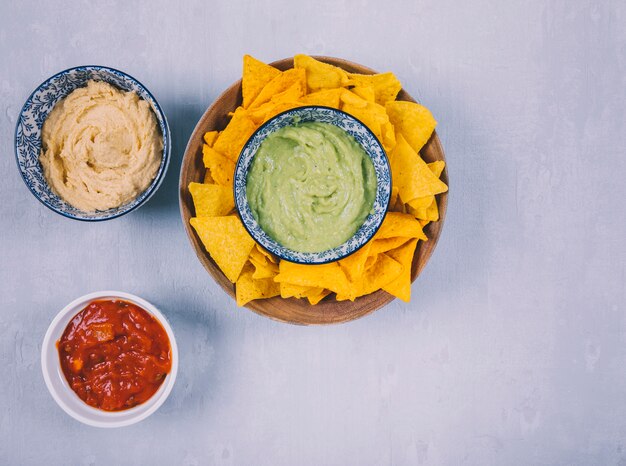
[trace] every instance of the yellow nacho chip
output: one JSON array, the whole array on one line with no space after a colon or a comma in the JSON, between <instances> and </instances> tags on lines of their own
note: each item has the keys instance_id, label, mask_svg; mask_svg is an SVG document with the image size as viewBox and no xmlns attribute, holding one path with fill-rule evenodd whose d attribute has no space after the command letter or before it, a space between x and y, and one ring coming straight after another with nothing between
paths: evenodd
<instances>
[{"instance_id":1,"label":"yellow nacho chip","mask_svg":"<svg viewBox=\"0 0 626 466\"><path fill-rule=\"evenodd\" d=\"M331 89L345 86L349 83L348 74L342 69L332 65L321 62L309 56L300 54L294 57L294 69L302 69L306 71L306 81L309 92L314 92L321 89Z\"/></svg>"},{"instance_id":2,"label":"yellow nacho chip","mask_svg":"<svg viewBox=\"0 0 626 466\"><path fill-rule=\"evenodd\" d=\"M223 131L219 135L214 144L213 148L227 157L232 161L236 162L243 147L249 138L256 129L258 125L250 118L245 110L238 108L233 115L231 120Z\"/></svg>"},{"instance_id":3,"label":"yellow nacho chip","mask_svg":"<svg viewBox=\"0 0 626 466\"><path fill-rule=\"evenodd\" d=\"M428 239L423 232L419 223L412 215L395 212L388 212L379 230L373 239L379 239L399 237L410 238L417 238L425 241Z\"/></svg>"},{"instance_id":4,"label":"yellow nacho chip","mask_svg":"<svg viewBox=\"0 0 626 466\"><path fill-rule=\"evenodd\" d=\"M251 263L255 269L253 275L253 279L262 279L269 278L273 279L278 273L278 267L276 264L268 263L261 264L251 260Z\"/></svg>"},{"instance_id":5,"label":"yellow nacho chip","mask_svg":"<svg viewBox=\"0 0 626 466\"><path fill-rule=\"evenodd\" d=\"M381 141L387 153L389 153L395 148L396 142L395 130L391 122L386 122L381 125L382 141Z\"/></svg>"},{"instance_id":6,"label":"yellow nacho chip","mask_svg":"<svg viewBox=\"0 0 626 466\"><path fill-rule=\"evenodd\" d=\"M385 254L379 254L378 258L370 268L365 271L361 280L353 286L352 294L337 293L337 301L348 300L353 300L357 297L369 294L380 289L400 276L403 270L403 266L398 262Z\"/></svg>"},{"instance_id":7,"label":"yellow nacho chip","mask_svg":"<svg viewBox=\"0 0 626 466\"><path fill-rule=\"evenodd\" d=\"M236 282L242 270L255 243L246 230L237 215L229 215L218 217L195 217L190 219L190 224L193 226L205 247L217 265L231 282Z\"/></svg>"},{"instance_id":8,"label":"yellow nacho chip","mask_svg":"<svg viewBox=\"0 0 626 466\"><path fill-rule=\"evenodd\" d=\"M210 146L212 147L219 134L219 131L209 131L204 134L203 138L205 143Z\"/></svg>"},{"instance_id":9,"label":"yellow nacho chip","mask_svg":"<svg viewBox=\"0 0 626 466\"><path fill-rule=\"evenodd\" d=\"M285 91L297 83L300 83L301 89L306 90L306 75L304 70L298 69L289 69L281 73L272 79L260 92L248 108L251 109L257 108L263 104L270 101L274 96Z\"/></svg>"},{"instance_id":10,"label":"yellow nacho chip","mask_svg":"<svg viewBox=\"0 0 626 466\"><path fill-rule=\"evenodd\" d=\"M197 217L203 217L224 216L231 212L234 208L233 190L227 187L215 184L202 184L192 182L189 186L189 190L192 196Z\"/></svg>"},{"instance_id":11,"label":"yellow nacho chip","mask_svg":"<svg viewBox=\"0 0 626 466\"><path fill-rule=\"evenodd\" d=\"M242 87L243 107L246 108L253 102L263 88L273 79L281 73L281 71L256 59L249 55L244 55L243 62Z\"/></svg>"},{"instance_id":12,"label":"yellow nacho chip","mask_svg":"<svg viewBox=\"0 0 626 466\"><path fill-rule=\"evenodd\" d=\"M284 282L302 286L325 288L338 293L346 294L350 294L350 288L348 280L343 270L337 262L319 265L306 265L293 263L283 260L279 264L279 273L274 280L280 283Z\"/></svg>"},{"instance_id":13,"label":"yellow nacho chip","mask_svg":"<svg viewBox=\"0 0 626 466\"><path fill-rule=\"evenodd\" d=\"M307 297L307 294L312 293L317 293L322 292L323 288L307 286L297 285L291 283L283 282L279 283L280 287L280 294L282 298L288 298L292 297L299 298Z\"/></svg>"},{"instance_id":14,"label":"yellow nacho chip","mask_svg":"<svg viewBox=\"0 0 626 466\"><path fill-rule=\"evenodd\" d=\"M394 101L397 95L400 91L402 87L400 82L392 72L370 75L365 75L350 73L348 73L350 83L358 87L370 87L373 91L377 103L384 105L390 101Z\"/></svg>"},{"instance_id":15,"label":"yellow nacho chip","mask_svg":"<svg viewBox=\"0 0 626 466\"><path fill-rule=\"evenodd\" d=\"M355 108L359 108L364 109L368 107L368 101L362 97L355 93L349 90L344 89L341 95L341 101L344 105L348 105Z\"/></svg>"},{"instance_id":16,"label":"yellow nacho chip","mask_svg":"<svg viewBox=\"0 0 626 466\"><path fill-rule=\"evenodd\" d=\"M232 189L233 179L235 166L234 162L214 149L205 144L203 146L203 162L206 168L210 171L211 179L217 184L228 187Z\"/></svg>"},{"instance_id":17,"label":"yellow nacho chip","mask_svg":"<svg viewBox=\"0 0 626 466\"><path fill-rule=\"evenodd\" d=\"M265 115L263 122L264 123L277 115L281 113L295 108L305 106L301 102L297 101L295 102L282 102L274 106L270 109L268 111Z\"/></svg>"},{"instance_id":18,"label":"yellow nacho chip","mask_svg":"<svg viewBox=\"0 0 626 466\"><path fill-rule=\"evenodd\" d=\"M294 84L284 91L275 95L267 102L259 106L252 109L248 112L249 117L257 124L260 124L265 121L283 111L301 106L298 101L304 94L305 90L301 82L295 82Z\"/></svg>"},{"instance_id":19,"label":"yellow nacho chip","mask_svg":"<svg viewBox=\"0 0 626 466\"><path fill-rule=\"evenodd\" d=\"M429 207L435 200L435 196L433 195L428 195L430 196L418 197L420 198L415 198L407 202L408 205L414 209L425 209Z\"/></svg>"},{"instance_id":20,"label":"yellow nacho chip","mask_svg":"<svg viewBox=\"0 0 626 466\"><path fill-rule=\"evenodd\" d=\"M211 173L209 169L206 169L205 171L205 175L203 179L203 183L208 184L215 184L215 180L212 178Z\"/></svg>"},{"instance_id":21,"label":"yellow nacho chip","mask_svg":"<svg viewBox=\"0 0 626 466\"><path fill-rule=\"evenodd\" d=\"M397 187L392 185L390 198L389 205L390 209L391 207L395 206L396 203L398 199L399 191Z\"/></svg>"},{"instance_id":22,"label":"yellow nacho chip","mask_svg":"<svg viewBox=\"0 0 626 466\"><path fill-rule=\"evenodd\" d=\"M371 243L370 250L369 252L370 256L377 256L378 254L390 251L399 247L411 239L404 237L400 236L398 237L386 238L374 239Z\"/></svg>"},{"instance_id":23,"label":"yellow nacho chip","mask_svg":"<svg viewBox=\"0 0 626 466\"><path fill-rule=\"evenodd\" d=\"M278 262L278 259L272 254L261 246L261 245L257 243L256 245L256 249L264 255L271 262L275 264L279 263Z\"/></svg>"},{"instance_id":24,"label":"yellow nacho chip","mask_svg":"<svg viewBox=\"0 0 626 466\"><path fill-rule=\"evenodd\" d=\"M352 92L363 99L369 102L376 102L375 90L372 86L357 85L351 89L351 93Z\"/></svg>"},{"instance_id":25,"label":"yellow nacho chip","mask_svg":"<svg viewBox=\"0 0 626 466\"><path fill-rule=\"evenodd\" d=\"M322 299L329 295L331 292L330 290L322 289L321 291L317 292L312 291L307 294L307 298L309 302L311 305L315 305L319 303Z\"/></svg>"},{"instance_id":26,"label":"yellow nacho chip","mask_svg":"<svg viewBox=\"0 0 626 466\"><path fill-rule=\"evenodd\" d=\"M344 271L349 281L354 282L358 280L363 273L366 260L370 253L369 251L371 242L368 242L356 252L338 262Z\"/></svg>"},{"instance_id":27,"label":"yellow nacho chip","mask_svg":"<svg viewBox=\"0 0 626 466\"><path fill-rule=\"evenodd\" d=\"M249 264L242 272L236 283L236 298L238 306L243 306L249 302L256 299L265 299L280 295L280 288L278 283L274 282L272 278L255 279L253 276L253 269Z\"/></svg>"},{"instance_id":28,"label":"yellow nacho chip","mask_svg":"<svg viewBox=\"0 0 626 466\"><path fill-rule=\"evenodd\" d=\"M440 177L445 167L445 162L440 160L433 162L427 164L429 168L437 178L441 178Z\"/></svg>"},{"instance_id":29,"label":"yellow nacho chip","mask_svg":"<svg viewBox=\"0 0 626 466\"><path fill-rule=\"evenodd\" d=\"M374 255L370 255L367 259L365 265L365 270L368 270L374 265L378 258L378 254Z\"/></svg>"},{"instance_id":30,"label":"yellow nacho chip","mask_svg":"<svg viewBox=\"0 0 626 466\"><path fill-rule=\"evenodd\" d=\"M419 152L431 136L436 126L436 121L429 110L425 107L416 103L404 101L390 101L385 104L386 110L390 120L398 133L402 134L405 139L415 152Z\"/></svg>"},{"instance_id":31,"label":"yellow nacho chip","mask_svg":"<svg viewBox=\"0 0 626 466\"><path fill-rule=\"evenodd\" d=\"M397 143L390 157L390 163L392 174L392 179L393 185L398 187L401 199L411 200L417 198L441 193L447 191L447 186L429 169L427 165L415 151L411 147L407 142L402 135L398 135Z\"/></svg>"},{"instance_id":32,"label":"yellow nacho chip","mask_svg":"<svg viewBox=\"0 0 626 466\"><path fill-rule=\"evenodd\" d=\"M343 90L344 89L338 88L336 89L328 89L322 90L308 94L300 98L300 102L305 105L320 106L325 106L333 108L338 109L340 105L340 100Z\"/></svg>"},{"instance_id":33,"label":"yellow nacho chip","mask_svg":"<svg viewBox=\"0 0 626 466\"><path fill-rule=\"evenodd\" d=\"M410 302L411 282L411 268L416 246L418 241L417 239L412 239L402 246L396 249L390 251L385 254L386 256L390 257L402 265L403 269L399 276L392 281L383 286L382 289L391 294L406 302Z\"/></svg>"},{"instance_id":34,"label":"yellow nacho chip","mask_svg":"<svg viewBox=\"0 0 626 466\"><path fill-rule=\"evenodd\" d=\"M277 275L279 270L278 265L270 261L269 260L266 255L261 252L257 247L253 247L250 253L249 261L255 268L253 275L253 279L272 278Z\"/></svg>"}]
</instances>

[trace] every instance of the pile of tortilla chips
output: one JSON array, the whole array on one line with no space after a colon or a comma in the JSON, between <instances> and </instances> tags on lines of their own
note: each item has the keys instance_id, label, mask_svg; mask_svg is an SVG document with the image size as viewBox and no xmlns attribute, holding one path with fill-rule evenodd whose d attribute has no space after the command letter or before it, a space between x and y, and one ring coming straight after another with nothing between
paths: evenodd
<instances>
[{"instance_id":1,"label":"pile of tortilla chips","mask_svg":"<svg viewBox=\"0 0 626 466\"><path fill-rule=\"evenodd\" d=\"M294 56L294 68L283 72L246 54L243 61L242 104L231 115L231 119L224 131L209 131L204 135L203 162L207 169L204 183L191 183L189 187L197 214L190 222L213 259L228 279L236 285L237 304L241 306L253 300L277 296L305 298L313 305L334 292L337 300L350 300L382 289L405 301L410 301L411 265L417 243L428 239L421 229L428 223L439 219L436 195L447 191L447 186L439 178L446 165L443 161L426 164L418 154L433 132L436 122L427 108L415 103L395 100L402 86L392 73L369 75L354 74L304 55ZM235 164L242 148L248 139L259 126L281 112L300 106L318 105L336 108L352 115L367 125L383 144L389 158L392 172L392 194L388 213L380 229L372 240L357 252L340 261L322 265L302 265L280 260L265 250L250 237L234 210L233 183Z\"/></svg>"}]
</instances>

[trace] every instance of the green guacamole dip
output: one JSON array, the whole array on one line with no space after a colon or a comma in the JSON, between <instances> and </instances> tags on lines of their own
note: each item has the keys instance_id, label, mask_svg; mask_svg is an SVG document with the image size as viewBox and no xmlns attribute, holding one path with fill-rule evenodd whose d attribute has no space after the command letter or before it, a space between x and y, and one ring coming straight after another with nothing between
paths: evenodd
<instances>
[{"instance_id":1,"label":"green guacamole dip","mask_svg":"<svg viewBox=\"0 0 626 466\"><path fill-rule=\"evenodd\" d=\"M358 230L372 209L376 194L377 182L373 164L364 150L353 137L340 128L327 123L308 122L284 127L268 136L261 144L253 160L248 174L246 190L249 204L253 215L261 227L270 237L287 248L301 252L321 252L341 245Z\"/></svg>"}]
</instances>

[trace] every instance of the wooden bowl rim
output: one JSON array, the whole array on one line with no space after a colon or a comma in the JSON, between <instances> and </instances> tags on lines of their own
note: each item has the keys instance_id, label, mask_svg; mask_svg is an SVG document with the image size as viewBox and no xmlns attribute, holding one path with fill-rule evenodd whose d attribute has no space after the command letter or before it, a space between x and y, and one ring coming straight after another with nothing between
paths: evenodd
<instances>
[{"instance_id":1,"label":"wooden bowl rim","mask_svg":"<svg viewBox=\"0 0 626 466\"><path fill-rule=\"evenodd\" d=\"M179 178L179 206L183 225L190 243L198 259L212 278L231 298L235 299L234 285L228 281L205 249L189 222L191 215L187 219L184 196L188 194L187 181L184 177L188 165L197 157L197 153L191 154L191 147L193 140L201 139L205 132L212 130L205 127L205 121L213 112L215 106L234 92L240 93L242 80L239 79L220 94L203 113L190 136L184 151ZM277 300L290 307L304 300L293 298L284 299L279 296L265 300L254 300L243 306L255 313L279 322L301 325L328 325L347 322L361 318L379 310L396 298L381 289L373 293L357 298L354 302L346 301L326 302L335 307L352 306L360 301L375 302L375 306L350 314L340 315L336 317L328 316L322 312L317 315L318 319L301 319L297 320L275 315L265 309L268 301ZM415 281L428 262L435 249L442 231L447 208L448 191L436 196L439 212L439 220L428 225L437 225L436 234L429 236L428 242L430 246L421 261L416 261L424 242L419 242L413 260L411 274L411 284ZM364 74L376 74L377 70L340 58L324 56L313 56L315 59L338 66L349 71ZM448 168L443 147L435 130L426 145L434 145L434 150L446 163L441 178L449 187ZM293 57L275 61L269 64L282 70L293 68ZM398 95L397 100L416 102L403 88ZM314 307L307 302L306 306L315 310L321 309L323 301ZM237 99L240 105L241 96Z\"/></svg>"}]
</instances>

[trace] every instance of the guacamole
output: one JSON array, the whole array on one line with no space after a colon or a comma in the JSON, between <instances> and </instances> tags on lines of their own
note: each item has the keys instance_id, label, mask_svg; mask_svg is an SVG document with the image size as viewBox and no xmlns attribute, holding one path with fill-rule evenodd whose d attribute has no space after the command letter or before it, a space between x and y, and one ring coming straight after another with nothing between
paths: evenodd
<instances>
[{"instance_id":1,"label":"guacamole","mask_svg":"<svg viewBox=\"0 0 626 466\"><path fill-rule=\"evenodd\" d=\"M272 238L285 247L300 252L320 252L339 246L355 234L372 209L377 189L376 175L370 158L354 138L342 129L327 123L307 122L281 128L267 137L262 143L254 157L248 174L246 190L249 204L253 215L263 230Z\"/></svg>"}]
</instances>

